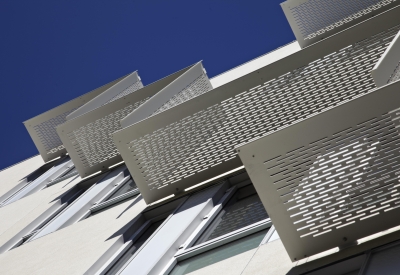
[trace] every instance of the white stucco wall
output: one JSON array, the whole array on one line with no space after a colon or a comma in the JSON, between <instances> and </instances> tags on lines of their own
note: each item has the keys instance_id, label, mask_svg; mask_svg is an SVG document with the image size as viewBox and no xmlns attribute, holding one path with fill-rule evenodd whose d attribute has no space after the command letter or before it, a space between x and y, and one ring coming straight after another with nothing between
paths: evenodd
<instances>
[{"instance_id":1,"label":"white stucco wall","mask_svg":"<svg viewBox=\"0 0 400 275\"><path fill-rule=\"evenodd\" d=\"M3 169L0 173L0 197L11 189L15 186L25 177L40 167L44 164L44 162L40 155L37 155L10 167Z\"/></svg>"},{"instance_id":2,"label":"white stucco wall","mask_svg":"<svg viewBox=\"0 0 400 275\"><path fill-rule=\"evenodd\" d=\"M79 179L74 180L71 178L56 184L8 205L0 208L0 220L2 221L0 224L0 247L31 223L52 206L57 203L57 198L72 187L79 182Z\"/></svg>"},{"instance_id":3,"label":"white stucco wall","mask_svg":"<svg viewBox=\"0 0 400 275\"><path fill-rule=\"evenodd\" d=\"M117 236L111 238L116 232L129 222L144 209L145 205L144 201L138 198L134 198L89 218L36 240L23 245L0 256L0 274L83 274L121 237Z\"/></svg>"}]
</instances>

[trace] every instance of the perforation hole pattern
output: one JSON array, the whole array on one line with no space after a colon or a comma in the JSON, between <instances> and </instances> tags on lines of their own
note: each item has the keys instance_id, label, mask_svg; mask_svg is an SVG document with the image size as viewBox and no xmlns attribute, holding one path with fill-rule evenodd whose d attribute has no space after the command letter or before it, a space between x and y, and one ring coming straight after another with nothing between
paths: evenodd
<instances>
[{"instance_id":1,"label":"perforation hole pattern","mask_svg":"<svg viewBox=\"0 0 400 275\"><path fill-rule=\"evenodd\" d=\"M396 81L400 79L400 61L392 75L391 76L388 82L389 83L395 82Z\"/></svg>"},{"instance_id":2,"label":"perforation hole pattern","mask_svg":"<svg viewBox=\"0 0 400 275\"><path fill-rule=\"evenodd\" d=\"M212 88L211 84L207 76L203 73L190 84L185 88L165 103L157 110L151 115L154 115L160 113L175 106L184 102L190 99L205 93L211 90Z\"/></svg>"},{"instance_id":3,"label":"perforation hole pattern","mask_svg":"<svg viewBox=\"0 0 400 275\"><path fill-rule=\"evenodd\" d=\"M129 105L110 114L102 118L96 120L71 132L67 135L73 146L75 151L79 154L80 161L85 168L94 166L119 155L119 153L112 139L112 134L116 131L122 129L120 125L120 120L122 119L142 104L148 100L148 98Z\"/></svg>"},{"instance_id":4,"label":"perforation hole pattern","mask_svg":"<svg viewBox=\"0 0 400 275\"><path fill-rule=\"evenodd\" d=\"M228 209L223 209L227 212L225 214L221 219L221 221L207 239L206 241L210 240L234 231L244 227L255 223L265 219L269 217L258 195L254 195L239 201Z\"/></svg>"},{"instance_id":5,"label":"perforation hole pattern","mask_svg":"<svg viewBox=\"0 0 400 275\"><path fill-rule=\"evenodd\" d=\"M354 0L350 1L346 0L310 0L295 7L289 8L301 33L305 40L310 39L333 29L370 13L396 1L397 0Z\"/></svg>"},{"instance_id":6,"label":"perforation hole pattern","mask_svg":"<svg viewBox=\"0 0 400 275\"><path fill-rule=\"evenodd\" d=\"M396 27L338 51L315 61L306 66L293 71L252 88L224 101L132 141L127 145L138 168L142 173L136 177L142 175L150 189L163 187L189 177L237 157L233 147L299 121L370 91L375 88L370 72L397 32L400 28Z\"/></svg>"},{"instance_id":7,"label":"perforation hole pattern","mask_svg":"<svg viewBox=\"0 0 400 275\"><path fill-rule=\"evenodd\" d=\"M76 110L78 108L75 108L67 112L61 114L39 124L33 126L33 128L40 140L46 151L48 151L48 154L57 152L58 151L64 149L62 142L58 135L56 131L57 126L66 122L66 116Z\"/></svg>"},{"instance_id":8,"label":"perforation hole pattern","mask_svg":"<svg viewBox=\"0 0 400 275\"><path fill-rule=\"evenodd\" d=\"M265 166L288 213L300 237L317 237L335 230L384 213L400 207L400 186L399 182L400 166L400 159L399 134L397 130L400 112L399 110L373 118L340 132L312 142L269 161L265 161Z\"/></svg>"},{"instance_id":9,"label":"perforation hole pattern","mask_svg":"<svg viewBox=\"0 0 400 275\"><path fill-rule=\"evenodd\" d=\"M116 95L111 99L104 104L103 105L107 104L125 96L144 87L141 81L137 81L118 94Z\"/></svg>"}]
</instances>

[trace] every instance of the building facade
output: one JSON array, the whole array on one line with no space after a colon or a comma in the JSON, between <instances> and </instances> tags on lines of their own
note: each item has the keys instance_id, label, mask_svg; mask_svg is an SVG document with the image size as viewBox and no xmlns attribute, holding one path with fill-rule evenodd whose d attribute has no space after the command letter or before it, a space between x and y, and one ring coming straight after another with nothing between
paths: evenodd
<instances>
[{"instance_id":1,"label":"building facade","mask_svg":"<svg viewBox=\"0 0 400 275\"><path fill-rule=\"evenodd\" d=\"M400 140L398 130L400 126L400 3L396 0L288 0L281 5L297 40L217 76L209 79L203 64L199 62L145 86L136 71L24 122L26 128L39 151L38 155L0 171L0 274L238 274L280 274L343 275L400 274L400 228Z\"/></svg>"}]
</instances>

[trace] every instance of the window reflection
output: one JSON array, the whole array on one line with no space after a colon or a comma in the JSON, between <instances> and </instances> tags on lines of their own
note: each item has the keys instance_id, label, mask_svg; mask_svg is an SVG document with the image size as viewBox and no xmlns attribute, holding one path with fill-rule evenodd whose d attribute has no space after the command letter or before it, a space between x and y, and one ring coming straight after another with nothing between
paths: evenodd
<instances>
[{"instance_id":1,"label":"window reflection","mask_svg":"<svg viewBox=\"0 0 400 275\"><path fill-rule=\"evenodd\" d=\"M171 271L170 275L180 275L187 274L194 271L205 267L250 250L255 248L259 246L262 240L269 229L265 229L256 233L211 250L198 255L183 261L177 263L173 270Z\"/></svg>"}]
</instances>

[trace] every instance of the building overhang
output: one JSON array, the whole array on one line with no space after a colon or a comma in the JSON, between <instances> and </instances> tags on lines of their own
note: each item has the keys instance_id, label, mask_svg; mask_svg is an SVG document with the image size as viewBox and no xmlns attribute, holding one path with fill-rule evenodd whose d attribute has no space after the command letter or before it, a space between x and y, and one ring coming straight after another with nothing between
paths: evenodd
<instances>
[{"instance_id":1,"label":"building overhang","mask_svg":"<svg viewBox=\"0 0 400 275\"><path fill-rule=\"evenodd\" d=\"M298 260L335 247L345 246L372 234L400 225L398 218L400 211L400 186L398 178L400 163L400 139L398 131L400 114L400 82L397 81L333 108L238 147L237 151L265 207L273 222L292 261Z\"/></svg>"},{"instance_id":2,"label":"building overhang","mask_svg":"<svg viewBox=\"0 0 400 275\"><path fill-rule=\"evenodd\" d=\"M252 100L245 94L263 86L268 82L310 64L316 64L329 55L342 49L393 27L400 23L400 8L396 7L384 13L378 17L374 17L319 42L298 52L292 54L280 60L185 102L177 106L118 131L113 134L116 146L132 175L146 202L150 203L171 195L181 192L194 185L243 165L232 148L240 143L235 144L232 137L226 137L212 136L218 131L236 131L235 135L246 136L247 130L243 128L237 128L234 123L227 123L227 118L232 117L232 113L226 113L225 109L229 107L229 100L242 100L244 109L249 110L253 107L244 105ZM214 159L206 159L207 155L205 151L218 144L223 145L230 144L231 149L221 151L218 157ZM253 104L267 104L262 102L253 102ZM200 169L203 164L208 167ZM289 117L283 114L282 119ZM259 135L266 134L260 131Z\"/></svg>"}]
</instances>

